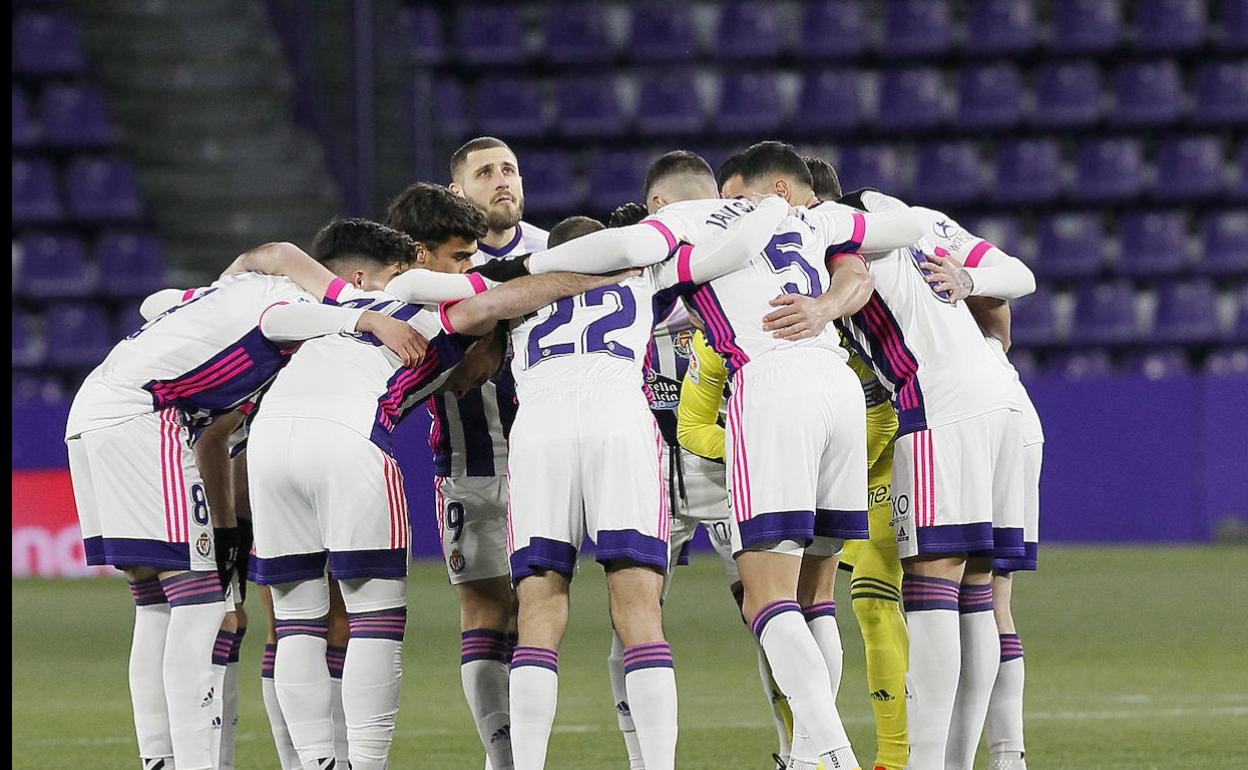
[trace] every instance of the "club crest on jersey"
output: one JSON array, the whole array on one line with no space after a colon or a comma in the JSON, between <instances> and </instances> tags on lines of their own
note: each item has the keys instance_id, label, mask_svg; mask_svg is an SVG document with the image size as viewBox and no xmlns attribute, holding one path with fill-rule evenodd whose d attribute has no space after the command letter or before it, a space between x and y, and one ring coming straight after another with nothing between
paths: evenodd
<instances>
[{"instance_id":1,"label":"club crest on jersey","mask_svg":"<svg viewBox=\"0 0 1248 770\"><path fill-rule=\"evenodd\" d=\"M212 551L212 541L207 533L200 533L200 534L196 542L196 549L199 554L204 557L208 557Z\"/></svg>"},{"instance_id":2,"label":"club crest on jersey","mask_svg":"<svg viewBox=\"0 0 1248 770\"><path fill-rule=\"evenodd\" d=\"M686 329L673 336L674 350L677 357L691 359L695 358L692 352L693 331Z\"/></svg>"},{"instance_id":3,"label":"club crest on jersey","mask_svg":"<svg viewBox=\"0 0 1248 770\"><path fill-rule=\"evenodd\" d=\"M453 573L457 575L462 573L466 567L466 559L458 549L454 549L448 559L448 564Z\"/></svg>"}]
</instances>

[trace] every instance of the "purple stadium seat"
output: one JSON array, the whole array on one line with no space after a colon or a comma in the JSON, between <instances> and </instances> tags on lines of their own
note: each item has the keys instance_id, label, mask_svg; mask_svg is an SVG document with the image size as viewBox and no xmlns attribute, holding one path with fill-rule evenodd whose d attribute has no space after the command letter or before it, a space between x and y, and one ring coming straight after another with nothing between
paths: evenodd
<instances>
[{"instance_id":1,"label":"purple stadium seat","mask_svg":"<svg viewBox=\"0 0 1248 770\"><path fill-rule=\"evenodd\" d=\"M480 81L475 94L475 109L480 130L487 135L527 138L542 136L546 128L542 95L537 81L525 78L505 79L486 78Z\"/></svg>"},{"instance_id":2,"label":"purple stadium seat","mask_svg":"<svg viewBox=\"0 0 1248 770\"><path fill-rule=\"evenodd\" d=\"M462 62L472 64L502 64L523 62L527 56L521 8L509 5L490 5L486 6L467 6L459 8L455 25L455 37L456 41L455 58Z\"/></svg>"},{"instance_id":3,"label":"purple stadium seat","mask_svg":"<svg viewBox=\"0 0 1248 770\"><path fill-rule=\"evenodd\" d=\"M627 201L641 201L646 170L653 159L653 154L639 151L607 151L597 153L591 157L588 174L589 199L588 204L592 209L604 213Z\"/></svg>"},{"instance_id":4,"label":"purple stadium seat","mask_svg":"<svg viewBox=\"0 0 1248 770\"><path fill-rule=\"evenodd\" d=\"M1026 349L1018 349L1012 347L1008 357L1010 362L1023 380L1028 380L1039 375L1040 371L1040 364L1037 356L1033 351Z\"/></svg>"},{"instance_id":5,"label":"purple stadium seat","mask_svg":"<svg viewBox=\"0 0 1248 770\"><path fill-rule=\"evenodd\" d=\"M1031 3L1027 0L974 0L967 14L968 34L964 47L969 56L1023 53L1034 47L1036 25Z\"/></svg>"},{"instance_id":6,"label":"purple stadium seat","mask_svg":"<svg viewBox=\"0 0 1248 770\"><path fill-rule=\"evenodd\" d=\"M1160 148L1157 159L1158 172L1157 181L1152 192L1153 197L1164 200L1184 200L1218 195L1224 188L1222 145L1216 136L1195 136L1167 140Z\"/></svg>"},{"instance_id":7,"label":"purple stadium seat","mask_svg":"<svg viewBox=\"0 0 1248 770\"><path fill-rule=\"evenodd\" d=\"M438 79L434 86L434 98L433 113L435 117L435 127L444 136L458 138L466 138L477 133L461 83L449 78Z\"/></svg>"},{"instance_id":8,"label":"purple stadium seat","mask_svg":"<svg viewBox=\"0 0 1248 770\"><path fill-rule=\"evenodd\" d=\"M1220 334L1217 311L1217 294L1212 283L1206 279L1199 279L1188 282L1162 285L1158 293L1156 321L1152 336L1160 342L1184 344L1196 344L1216 339Z\"/></svg>"},{"instance_id":9,"label":"purple stadium seat","mask_svg":"<svg viewBox=\"0 0 1248 770\"><path fill-rule=\"evenodd\" d=\"M84 221L132 221L142 218L143 211L132 169L125 161L113 158L79 158L70 163L65 175L65 184L68 208L75 218Z\"/></svg>"},{"instance_id":10,"label":"purple stadium seat","mask_svg":"<svg viewBox=\"0 0 1248 770\"><path fill-rule=\"evenodd\" d=\"M1006 202L1021 203L1045 202L1059 197L1063 188L1061 151L1057 141L1052 139L1012 140L1002 144L998 150L996 183L993 193L994 197Z\"/></svg>"},{"instance_id":11,"label":"purple stadium seat","mask_svg":"<svg viewBox=\"0 0 1248 770\"><path fill-rule=\"evenodd\" d=\"M1117 272L1125 275L1146 276L1181 274L1189 267L1187 220L1185 213L1181 211L1160 212L1133 212L1124 218L1121 228L1122 253Z\"/></svg>"},{"instance_id":12,"label":"purple stadium seat","mask_svg":"<svg viewBox=\"0 0 1248 770\"><path fill-rule=\"evenodd\" d=\"M1199 123L1213 125L1248 123L1248 60L1203 66L1196 74L1195 85L1195 107L1193 117Z\"/></svg>"},{"instance_id":13,"label":"purple stadium seat","mask_svg":"<svg viewBox=\"0 0 1248 770\"><path fill-rule=\"evenodd\" d=\"M1140 337L1135 289L1128 281L1117 281L1099 284L1083 284L1076 293L1075 319L1071 340L1081 343L1104 344L1132 342Z\"/></svg>"},{"instance_id":14,"label":"purple stadium seat","mask_svg":"<svg viewBox=\"0 0 1248 770\"><path fill-rule=\"evenodd\" d=\"M112 325L107 313L99 306L88 304L58 304L45 315L47 349L46 360L49 365L62 368L83 368L94 367L106 356L115 341L111 337Z\"/></svg>"},{"instance_id":15,"label":"purple stadium seat","mask_svg":"<svg viewBox=\"0 0 1248 770\"><path fill-rule=\"evenodd\" d=\"M45 159L22 160L14 159L12 165L12 223L17 224L33 224L59 222L63 216L63 209L57 194L56 183L52 167Z\"/></svg>"},{"instance_id":16,"label":"purple stadium seat","mask_svg":"<svg viewBox=\"0 0 1248 770\"><path fill-rule=\"evenodd\" d=\"M601 7L594 4L566 4L548 8L546 17L544 57L550 61L563 64L594 63L610 62L615 56L615 48L608 31L606 15Z\"/></svg>"},{"instance_id":17,"label":"purple stadium seat","mask_svg":"<svg viewBox=\"0 0 1248 770\"><path fill-rule=\"evenodd\" d=\"M947 110L946 93L941 70L913 68L889 71L884 75L878 114L874 123L877 128L902 131L930 129L943 122Z\"/></svg>"},{"instance_id":18,"label":"purple stadium seat","mask_svg":"<svg viewBox=\"0 0 1248 770\"><path fill-rule=\"evenodd\" d=\"M772 134L785 123L788 112L783 102L780 76L770 73L745 73L729 75L724 78L720 94L720 102L711 126L720 133L729 134L751 133Z\"/></svg>"},{"instance_id":19,"label":"purple stadium seat","mask_svg":"<svg viewBox=\"0 0 1248 770\"><path fill-rule=\"evenodd\" d=\"M1248 348L1227 348L1214 351L1206 360L1205 369L1211 375L1220 377L1233 376L1240 376L1248 374Z\"/></svg>"},{"instance_id":20,"label":"purple stadium seat","mask_svg":"<svg viewBox=\"0 0 1248 770\"><path fill-rule=\"evenodd\" d=\"M152 234L117 231L106 231L98 238L94 254L99 268L101 289L106 296L120 298L141 297L166 286L163 253L159 239Z\"/></svg>"},{"instance_id":21,"label":"purple stadium seat","mask_svg":"<svg viewBox=\"0 0 1248 770\"><path fill-rule=\"evenodd\" d=\"M1096 202L1126 200L1140 193L1143 182L1144 168L1139 142L1128 139L1093 139L1084 141L1079 147L1076 173L1077 181L1072 191L1075 200Z\"/></svg>"},{"instance_id":22,"label":"purple stadium seat","mask_svg":"<svg viewBox=\"0 0 1248 770\"><path fill-rule=\"evenodd\" d=\"M714 38L715 42L713 53L717 58L728 61L751 59L773 59L781 53L784 43L780 29L780 20L772 3L753 1L724 4Z\"/></svg>"},{"instance_id":23,"label":"purple stadium seat","mask_svg":"<svg viewBox=\"0 0 1248 770\"><path fill-rule=\"evenodd\" d=\"M698 40L691 7L682 3L656 3L633 7L630 43L626 48L635 60L640 62L675 61L689 61L696 57L698 50Z\"/></svg>"},{"instance_id":24,"label":"purple stadium seat","mask_svg":"<svg viewBox=\"0 0 1248 770\"><path fill-rule=\"evenodd\" d=\"M1020 122L1022 114L1022 88L1018 71L1012 64L999 64L962 70L959 80L959 102L953 120L962 130L973 131L989 128L1012 127Z\"/></svg>"},{"instance_id":25,"label":"purple stadium seat","mask_svg":"<svg viewBox=\"0 0 1248 770\"><path fill-rule=\"evenodd\" d=\"M1248 0L1223 0L1220 19L1221 35L1219 43L1223 49L1243 51L1248 50Z\"/></svg>"},{"instance_id":26,"label":"purple stadium seat","mask_svg":"<svg viewBox=\"0 0 1248 770\"><path fill-rule=\"evenodd\" d=\"M1034 293L1011 302L1011 338L1013 343L1023 346L1041 346L1054 344L1059 341L1054 304L1054 297L1048 287L1040 285Z\"/></svg>"},{"instance_id":27,"label":"purple stadium seat","mask_svg":"<svg viewBox=\"0 0 1248 770\"><path fill-rule=\"evenodd\" d=\"M556 100L558 115L556 125L563 135L570 137L602 138L620 136L628 132L630 118L624 113L617 83L613 79L598 77L568 79L560 82L556 87Z\"/></svg>"},{"instance_id":28,"label":"purple stadium seat","mask_svg":"<svg viewBox=\"0 0 1248 770\"><path fill-rule=\"evenodd\" d=\"M959 142L924 145L919 152L915 189L918 202L935 206L964 204L979 197L982 185L978 146L974 141Z\"/></svg>"},{"instance_id":29,"label":"purple stadium seat","mask_svg":"<svg viewBox=\"0 0 1248 770\"><path fill-rule=\"evenodd\" d=\"M1248 342L1248 283L1237 292L1236 302L1237 300L1238 312L1236 322L1229 336L1231 340L1242 342Z\"/></svg>"},{"instance_id":30,"label":"purple stadium seat","mask_svg":"<svg viewBox=\"0 0 1248 770\"><path fill-rule=\"evenodd\" d=\"M115 135L108 118L103 91L96 87L50 86L44 92L40 102L40 114L46 142L51 145L77 147L108 145L114 141Z\"/></svg>"},{"instance_id":31,"label":"purple stadium seat","mask_svg":"<svg viewBox=\"0 0 1248 770\"><path fill-rule=\"evenodd\" d=\"M1238 180L1233 186L1231 191L1232 197L1243 200L1248 200L1248 138L1245 138L1240 145L1238 156Z\"/></svg>"},{"instance_id":32,"label":"purple stadium seat","mask_svg":"<svg viewBox=\"0 0 1248 770\"><path fill-rule=\"evenodd\" d=\"M894 147L886 146L859 146L845 149L842 153L837 167L838 175L846 192L868 186L904 195L907 191L903 170L905 164Z\"/></svg>"},{"instance_id":33,"label":"purple stadium seat","mask_svg":"<svg viewBox=\"0 0 1248 770\"><path fill-rule=\"evenodd\" d=\"M1091 350L1063 353L1056 356L1047 362L1046 368L1050 373L1072 381L1107 378L1114 374L1114 365L1108 352L1102 349L1091 349Z\"/></svg>"},{"instance_id":34,"label":"purple stadium seat","mask_svg":"<svg viewBox=\"0 0 1248 770\"><path fill-rule=\"evenodd\" d=\"M1126 357L1123 367L1125 372L1142 376L1152 380L1165 379L1190 373L1190 365L1187 355L1182 349L1172 348L1162 348L1134 353Z\"/></svg>"},{"instance_id":35,"label":"purple stadium seat","mask_svg":"<svg viewBox=\"0 0 1248 770\"><path fill-rule=\"evenodd\" d=\"M637 119L637 132L644 135L695 134L703 129L706 118L690 73L675 73L648 77L641 82Z\"/></svg>"},{"instance_id":36,"label":"purple stadium seat","mask_svg":"<svg viewBox=\"0 0 1248 770\"><path fill-rule=\"evenodd\" d=\"M1079 62L1042 65L1037 71L1035 78L1035 108L1030 121L1039 127L1062 127L1087 125L1097 122L1103 111L1103 102L1100 70L1093 62Z\"/></svg>"},{"instance_id":37,"label":"purple stadium seat","mask_svg":"<svg viewBox=\"0 0 1248 770\"><path fill-rule=\"evenodd\" d=\"M534 152L526 155L524 169L525 204L526 210L536 213L573 211L579 208L583 197L575 183L575 177L566 152Z\"/></svg>"},{"instance_id":38,"label":"purple stadium seat","mask_svg":"<svg viewBox=\"0 0 1248 770\"><path fill-rule=\"evenodd\" d=\"M115 315L111 333L111 337L115 340L121 340L136 332L147 321L140 315L138 302L131 302L121 308Z\"/></svg>"},{"instance_id":39,"label":"purple stadium seat","mask_svg":"<svg viewBox=\"0 0 1248 770\"><path fill-rule=\"evenodd\" d=\"M14 148L27 148L37 145L40 140L40 133L31 113L29 102L24 91L15 86L12 90L12 144Z\"/></svg>"},{"instance_id":40,"label":"purple stadium seat","mask_svg":"<svg viewBox=\"0 0 1248 770\"><path fill-rule=\"evenodd\" d=\"M21 237L22 257L21 269L23 293L29 297L55 299L82 298L92 296L98 281L96 272L86 259L84 245L80 239L72 235L59 235L44 233L30 233Z\"/></svg>"},{"instance_id":41,"label":"purple stadium seat","mask_svg":"<svg viewBox=\"0 0 1248 770\"><path fill-rule=\"evenodd\" d=\"M400 23L408 51L416 63L424 65L440 63L443 58L443 41L445 34L440 14L437 8L430 5L405 5L400 11Z\"/></svg>"},{"instance_id":42,"label":"purple stadium seat","mask_svg":"<svg viewBox=\"0 0 1248 770\"><path fill-rule=\"evenodd\" d=\"M800 128L805 131L834 131L854 128L870 119L863 75L855 70L840 69L829 71L807 73L803 79L798 101L797 121Z\"/></svg>"},{"instance_id":43,"label":"purple stadium seat","mask_svg":"<svg viewBox=\"0 0 1248 770\"><path fill-rule=\"evenodd\" d=\"M1178 67L1171 59L1147 63L1127 65L1118 70L1115 80L1116 105L1109 115L1115 125L1128 126L1156 125L1172 122L1179 117L1183 109L1183 85Z\"/></svg>"},{"instance_id":44,"label":"purple stadium seat","mask_svg":"<svg viewBox=\"0 0 1248 770\"><path fill-rule=\"evenodd\" d=\"M13 310L12 315L13 320L12 331L12 367L17 368L36 368L42 363L45 352L45 347L42 340L36 331L34 321L28 314Z\"/></svg>"},{"instance_id":45,"label":"purple stadium seat","mask_svg":"<svg viewBox=\"0 0 1248 770\"><path fill-rule=\"evenodd\" d=\"M996 245L1005 251L1030 263L1033 257L1027 239L1023 237L1023 228L1016 217L1007 215L993 215L989 216L967 216L958 220L964 229L975 235Z\"/></svg>"},{"instance_id":46,"label":"purple stadium seat","mask_svg":"<svg viewBox=\"0 0 1248 770\"><path fill-rule=\"evenodd\" d=\"M953 27L950 10L946 0L894 0L887 5L884 38L892 55L944 53L952 47Z\"/></svg>"},{"instance_id":47,"label":"purple stadium seat","mask_svg":"<svg viewBox=\"0 0 1248 770\"><path fill-rule=\"evenodd\" d=\"M30 12L19 15L13 20L12 37L12 65L14 73L28 75L75 74L85 70L85 58L75 26L67 14Z\"/></svg>"},{"instance_id":48,"label":"purple stadium seat","mask_svg":"<svg viewBox=\"0 0 1248 770\"><path fill-rule=\"evenodd\" d=\"M1121 39L1123 25L1118 0L1058 0L1052 4L1053 31L1051 45L1055 50L1066 53L1081 52L1105 52L1117 47Z\"/></svg>"},{"instance_id":49,"label":"purple stadium seat","mask_svg":"<svg viewBox=\"0 0 1248 770\"><path fill-rule=\"evenodd\" d=\"M1037 239L1037 255L1032 269L1046 277L1067 278L1092 276L1100 272L1105 262L1106 245L1102 222L1099 215L1088 213L1071 213L1052 216L1045 219L1039 225Z\"/></svg>"},{"instance_id":50,"label":"purple stadium seat","mask_svg":"<svg viewBox=\"0 0 1248 770\"><path fill-rule=\"evenodd\" d=\"M69 398L64 389L56 378L47 377L34 374L14 373L12 377L13 399L15 405L28 406L34 406L58 403L63 406Z\"/></svg>"},{"instance_id":51,"label":"purple stadium seat","mask_svg":"<svg viewBox=\"0 0 1248 770\"><path fill-rule=\"evenodd\" d=\"M802 18L800 24L800 53L804 56L835 57L839 58L856 56L867 50L872 43L867 14L862 0L825 0L802 4Z\"/></svg>"},{"instance_id":52,"label":"purple stadium seat","mask_svg":"<svg viewBox=\"0 0 1248 770\"><path fill-rule=\"evenodd\" d=\"M1203 245L1204 257L1198 266L1201 271L1211 274L1248 276L1248 212L1240 211L1225 211L1210 215L1205 220L1203 226Z\"/></svg>"},{"instance_id":53,"label":"purple stadium seat","mask_svg":"<svg viewBox=\"0 0 1248 770\"><path fill-rule=\"evenodd\" d=\"M1135 48L1145 52L1189 50L1200 46L1205 38L1207 25L1205 0L1140 0L1135 6L1134 14L1135 28Z\"/></svg>"}]
</instances>

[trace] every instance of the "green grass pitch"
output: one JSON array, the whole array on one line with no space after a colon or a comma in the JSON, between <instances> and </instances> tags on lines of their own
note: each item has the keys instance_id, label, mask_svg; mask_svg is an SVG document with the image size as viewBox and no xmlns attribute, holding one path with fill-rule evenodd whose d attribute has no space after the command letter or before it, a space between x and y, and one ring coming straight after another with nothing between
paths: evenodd
<instances>
[{"instance_id":1,"label":"green grass pitch","mask_svg":"<svg viewBox=\"0 0 1248 770\"><path fill-rule=\"evenodd\" d=\"M1028 758L1032 770L1248 768L1248 548L1049 548L1042 551L1042 571L1020 576L1015 589L1015 612L1026 651ZM13 768L137 768L125 670L132 614L128 592L119 580L13 581ZM680 691L679 769L769 768L775 738L757 678L752 645L727 592L717 558L699 553L690 567L680 568L665 615ZM395 768L481 768L484 759L459 686L457 608L439 563L419 563L412 571L404 689L391 766ZM625 768L622 742L617 733L605 665L609 639L604 580L598 566L584 562L574 585L572 625L561 655L560 702L548 763L551 768ZM239 769L277 766L259 692L258 671L265 621L256 616L243 648L237 755ZM870 761L874 747L860 641L844 581L837 589L846 662L839 704L861 761Z\"/></svg>"}]
</instances>

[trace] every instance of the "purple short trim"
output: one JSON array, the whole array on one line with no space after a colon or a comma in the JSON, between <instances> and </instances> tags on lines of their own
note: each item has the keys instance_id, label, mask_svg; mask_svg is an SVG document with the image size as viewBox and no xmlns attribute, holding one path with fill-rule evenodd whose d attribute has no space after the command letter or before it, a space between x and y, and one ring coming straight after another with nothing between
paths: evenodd
<instances>
[{"instance_id":1,"label":"purple short trim","mask_svg":"<svg viewBox=\"0 0 1248 770\"><path fill-rule=\"evenodd\" d=\"M759 514L739 523L743 551L759 544L776 542L784 540L794 540L806 546L813 542L814 535L815 515L814 511L782 511Z\"/></svg>"},{"instance_id":2,"label":"purple short trim","mask_svg":"<svg viewBox=\"0 0 1248 770\"><path fill-rule=\"evenodd\" d=\"M312 619L275 619L275 630L278 640L297 635L306 635L315 637L323 640L327 638L328 624L328 616Z\"/></svg>"},{"instance_id":3,"label":"purple short trim","mask_svg":"<svg viewBox=\"0 0 1248 770\"><path fill-rule=\"evenodd\" d=\"M992 526L987 521L969 524L940 525L917 527L912 535L918 539L918 554L966 554L970 556L989 556L995 554L995 547Z\"/></svg>"},{"instance_id":4,"label":"purple short trim","mask_svg":"<svg viewBox=\"0 0 1248 770\"><path fill-rule=\"evenodd\" d=\"M1026 552L1022 528L993 528L994 549L991 555L995 558L1008 559L1025 558Z\"/></svg>"},{"instance_id":5,"label":"purple short trim","mask_svg":"<svg viewBox=\"0 0 1248 770\"><path fill-rule=\"evenodd\" d=\"M820 617L836 617L836 605L835 601L827 601L813 604L807 607L802 608L802 612L805 619L808 622Z\"/></svg>"},{"instance_id":6,"label":"purple short trim","mask_svg":"<svg viewBox=\"0 0 1248 770\"><path fill-rule=\"evenodd\" d=\"M534 666L544 668L556 673L558 672L558 654L556 650L546 648L523 646L516 646L511 665L513 670L523 666Z\"/></svg>"},{"instance_id":7,"label":"purple short trim","mask_svg":"<svg viewBox=\"0 0 1248 770\"><path fill-rule=\"evenodd\" d=\"M666 642L655 642L626 647L623 652L624 670L626 674L638 670L650 668L674 668L670 645Z\"/></svg>"},{"instance_id":8,"label":"purple short trim","mask_svg":"<svg viewBox=\"0 0 1248 770\"><path fill-rule=\"evenodd\" d=\"M328 557L330 570L335 578L340 580L362 578L397 578L406 577L408 573L409 554L406 548L392 549L361 550L343 551L330 551Z\"/></svg>"},{"instance_id":9,"label":"purple short trim","mask_svg":"<svg viewBox=\"0 0 1248 770\"><path fill-rule=\"evenodd\" d=\"M904 574L902 582L902 593L904 612L910 612L932 610L958 611L961 586L958 581L941 578L910 574Z\"/></svg>"},{"instance_id":10,"label":"purple short trim","mask_svg":"<svg viewBox=\"0 0 1248 770\"><path fill-rule=\"evenodd\" d=\"M1004 662L1024 657L1022 642L1017 634L1008 634L1004 633L1000 635L1000 662Z\"/></svg>"},{"instance_id":11,"label":"purple short trim","mask_svg":"<svg viewBox=\"0 0 1248 770\"><path fill-rule=\"evenodd\" d=\"M336 679L342 678L347 650L347 646L327 645L326 656L327 667L331 678Z\"/></svg>"},{"instance_id":12,"label":"purple short trim","mask_svg":"<svg viewBox=\"0 0 1248 770\"><path fill-rule=\"evenodd\" d=\"M275 585L295 581L317 579L325 573L328 557L325 551L266 558L253 557L250 564L254 566L253 572L255 583L262 585Z\"/></svg>"},{"instance_id":13,"label":"purple short trim","mask_svg":"<svg viewBox=\"0 0 1248 770\"><path fill-rule=\"evenodd\" d=\"M677 557L676 564L678 566L687 566L690 562L690 554L693 540L691 539L683 544Z\"/></svg>"},{"instance_id":14,"label":"purple short trim","mask_svg":"<svg viewBox=\"0 0 1248 770\"><path fill-rule=\"evenodd\" d=\"M511 646L507 634L489 629L480 628L466 631L461 634L461 665L480 660L491 660L501 662L507 662Z\"/></svg>"},{"instance_id":15,"label":"purple short trim","mask_svg":"<svg viewBox=\"0 0 1248 770\"><path fill-rule=\"evenodd\" d=\"M185 570L190 568L190 552L188 543L170 543L165 541L133 538L107 538L97 536L83 539L85 558L88 565L109 565L117 567L140 566Z\"/></svg>"},{"instance_id":16,"label":"purple short trim","mask_svg":"<svg viewBox=\"0 0 1248 770\"><path fill-rule=\"evenodd\" d=\"M217 572L188 571L161 580L162 589L172 607L224 602L224 592Z\"/></svg>"},{"instance_id":17,"label":"purple short trim","mask_svg":"<svg viewBox=\"0 0 1248 770\"><path fill-rule=\"evenodd\" d=\"M623 530L601 530L597 533L595 561L604 564L611 560L623 560L643 566L653 567L666 573L669 559L669 544L663 540L628 528Z\"/></svg>"},{"instance_id":18,"label":"purple short trim","mask_svg":"<svg viewBox=\"0 0 1248 770\"><path fill-rule=\"evenodd\" d=\"M832 537L847 539L869 539L868 520L866 510L846 510L816 509L815 514L814 532L815 536Z\"/></svg>"},{"instance_id":19,"label":"purple short trim","mask_svg":"<svg viewBox=\"0 0 1248 770\"><path fill-rule=\"evenodd\" d=\"M555 571L571 579L575 568L577 552L576 546L565 542L539 537L532 537L528 544L515 550L510 557L512 579L513 583L518 583L521 579L533 575L539 569Z\"/></svg>"},{"instance_id":20,"label":"purple short trim","mask_svg":"<svg viewBox=\"0 0 1248 770\"><path fill-rule=\"evenodd\" d=\"M959 613L966 614L993 610L993 595L991 583L979 585L975 584L963 584L960 589L959 600Z\"/></svg>"},{"instance_id":21,"label":"purple short trim","mask_svg":"<svg viewBox=\"0 0 1248 770\"><path fill-rule=\"evenodd\" d=\"M751 628L755 635L760 638L767 624L777 616L786 612L796 612L800 614L801 610L800 605L794 600L777 600L764 605L755 616L751 623Z\"/></svg>"},{"instance_id":22,"label":"purple short trim","mask_svg":"<svg viewBox=\"0 0 1248 770\"><path fill-rule=\"evenodd\" d=\"M270 679L274 678L274 670L277 647L277 643L269 644L266 643L262 657L261 664L261 677Z\"/></svg>"},{"instance_id":23,"label":"purple short trim","mask_svg":"<svg viewBox=\"0 0 1248 770\"><path fill-rule=\"evenodd\" d=\"M361 638L384 639L401 642L404 638L406 618L406 607L359 613L348 613L348 620L351 638Z\"/></svg>"},{"instance_id":24,"label":"purple short trim","mask_svg":"<svg viewBox=\"0 0 1248 770\"><path fill-rule=\"evenodd\" d=\"M997 572L1034 571L1038 568L1038 543L1032 542L1024 542L1024 556L1020 558L994 558L993 567Z\"/></svg>"}]
</instances>

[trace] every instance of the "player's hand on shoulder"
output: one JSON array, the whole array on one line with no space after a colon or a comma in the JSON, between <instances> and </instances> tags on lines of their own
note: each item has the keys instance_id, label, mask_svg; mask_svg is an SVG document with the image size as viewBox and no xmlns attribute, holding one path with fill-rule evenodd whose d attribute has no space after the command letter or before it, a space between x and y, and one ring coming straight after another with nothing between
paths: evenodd
<instances>
[{"instance_id":1,"label":"player's hand on shoulder","mask_svg":"<svg viewBox=\"0 0 1248 770\"><path fill-rule=\"evenodd\" d=\"M973 279L959 261L942 248L935 248L933 252L924 254L925 261L919 265L926 271L925 279L935 292L946 292L949 298L953 302L969 297L974 287Z\"/></svg>"},{"instance_id":2,"label":"player's hand on shoulder","mask_svg":"<svg viewBox=\"0 0 1248 770\"><path fill-rule=\"evenodd\" d=\"M472 267L468 272L480 274L484 278L493 282L500 283L530 274L526 262L529 255L516 255L490 260L481 265Z\"/></svg>"},{"instance_id":3,"label":"player's hand on shoulder","mask_svg":"<svg viewBox=\"0 0 1248 770\"><path fill-rule=\"evenodd\" d=\"M364 311L357 322L356 331L372 333L387 347L400 357L406 367L414 366L422 360L427 349L428 341L408 323L375 311Z\"/></svg>"},{"instance_id":4,"label":"player's hand on shoulder","mask_svg":"<svg viewBox=\"0 0 1248 770\"><path fill-rule=\"evenodd\" d=\"M808 339L821 333L831 319L823 303L814 298L798 294L781 294L768 303L778 309L765 316L763 320L764 331L771 331L776 339L795 340Z\"/></svg>"}]
</instances>

